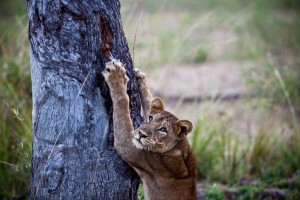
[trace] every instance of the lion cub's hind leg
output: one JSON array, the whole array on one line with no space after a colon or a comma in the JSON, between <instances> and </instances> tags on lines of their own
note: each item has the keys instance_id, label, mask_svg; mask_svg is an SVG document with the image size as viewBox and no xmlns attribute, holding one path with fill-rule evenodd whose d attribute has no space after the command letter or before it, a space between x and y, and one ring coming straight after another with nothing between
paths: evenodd
<instances>
[{"instance_id":1,"label":"lion cub's hind leg","mask_svg":"<svg viewBox=\"0 0 300 200\"><path fill-rule=\"evenodd\" d=\"M146 81L145 74L138 69L135 69L135 73L137 80L138 83L140 96L143 110L144 118L145 121L148 121L149 117L150 108L152 99L152 95Z\"/></svg>"}]
</instances>

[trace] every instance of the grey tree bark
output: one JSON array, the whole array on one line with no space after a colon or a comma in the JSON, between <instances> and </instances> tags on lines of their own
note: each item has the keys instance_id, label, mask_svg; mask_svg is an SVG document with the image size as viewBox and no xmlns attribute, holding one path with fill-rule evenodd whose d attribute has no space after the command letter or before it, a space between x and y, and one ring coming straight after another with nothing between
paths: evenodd
<instances>
[{"instance_id":1,"label":"grey tree bark","mask_svg":"<svg viewBox=\"0 0 300 200\"><path fill-rule=\"evenodd\" d=\"M130 79L128 86L128 92L130 99L130 109L135 128L141 122L139 98L137 84L134 77L132 61L122 27L120 13L120 0L28 0L29 37L31 45L31 59L33 103L33 149L31 175L31 199L136 199L137 188L139 183L139 179L135 172L122 160L113 147L112 105L108 89L101 74L104 65L109 59L110 54L119 59L126 64L127 75Z\"/></svg>"}]
</instances>

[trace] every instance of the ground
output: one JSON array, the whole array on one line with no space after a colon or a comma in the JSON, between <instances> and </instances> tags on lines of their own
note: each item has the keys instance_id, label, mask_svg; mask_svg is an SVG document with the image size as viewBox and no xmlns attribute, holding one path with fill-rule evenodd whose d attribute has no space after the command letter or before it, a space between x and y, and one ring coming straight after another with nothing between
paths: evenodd
<instances>
[{"instance_id":1,"label":"ground","mask_svg":"<svg viewBox=\"0 0 300 200\"><path fill-rule=\"evenodd\" d=\"M201 198L214 199L222 199L227 196L240 194L239 199L264 199L264 193L276 192L282 193L288 192L286 199L300 199L300 133L299 129L300 103L300 55L300 19L299 14L300 4L298 0L257 1L247 0L243 1L233 0L224 1L178 0L167 1L153 0L149 1L135 0L121 1L122 21L135 66L147 73L148 81L155 95L160 96L165 100L167 108L181 118L190 119L194 124L194 130L189 139L198 159L199 189ZM0 195L9 198L25 194L29 187L31 144L31 90L29 48L27 25L26 4L23 0L1 1L0 40L0 109L3 113L0 117L0 186Z\"/></svg>"}]
</instances>

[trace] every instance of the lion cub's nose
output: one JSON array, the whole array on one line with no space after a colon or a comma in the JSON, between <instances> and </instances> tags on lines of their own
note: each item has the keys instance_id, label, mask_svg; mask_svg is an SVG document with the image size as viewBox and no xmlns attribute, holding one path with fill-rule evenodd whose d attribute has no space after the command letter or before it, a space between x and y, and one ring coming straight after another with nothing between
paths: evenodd
<instances>
[{"instance_id":1,"label":"lion cub's nose","mask_svg":"<svg viewBox=\"0 0 300 200\"><path fill-rule=\"evenodd\" d=\"M139 131L140 138L146 138L147 136L147 134L146 134L141 131Z\"/></svg>"}]
</instances>

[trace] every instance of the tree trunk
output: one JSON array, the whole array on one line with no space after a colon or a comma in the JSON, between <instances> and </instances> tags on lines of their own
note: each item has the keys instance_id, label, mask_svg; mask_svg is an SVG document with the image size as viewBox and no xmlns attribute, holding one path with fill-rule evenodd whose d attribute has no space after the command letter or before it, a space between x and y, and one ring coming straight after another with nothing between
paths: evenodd
<instances>
[{"instance_id":1,"label":"tree trunk","mask_svg":"<svg viewBox=\"0 0 300 200\"><path fill-rule=\"evenodd\" d=\"M33 147L31 182L31 199L136 199L137 188L139 183L139 179L135 172L122 160L113 147L112 105L108 89L101 74L105 62L109 61L109 56L112 55L126 64L127 75L131 80L128 85L128 92L130 99L130 109L135 128L141 121L138 90L133 71L133 66L128 47L122 27L120 15L120 4L118 0L91 0L87 1L71 0L28 0L29 36L31 44L31 58L33 105Z\"/></svg>"}]
</instances>

